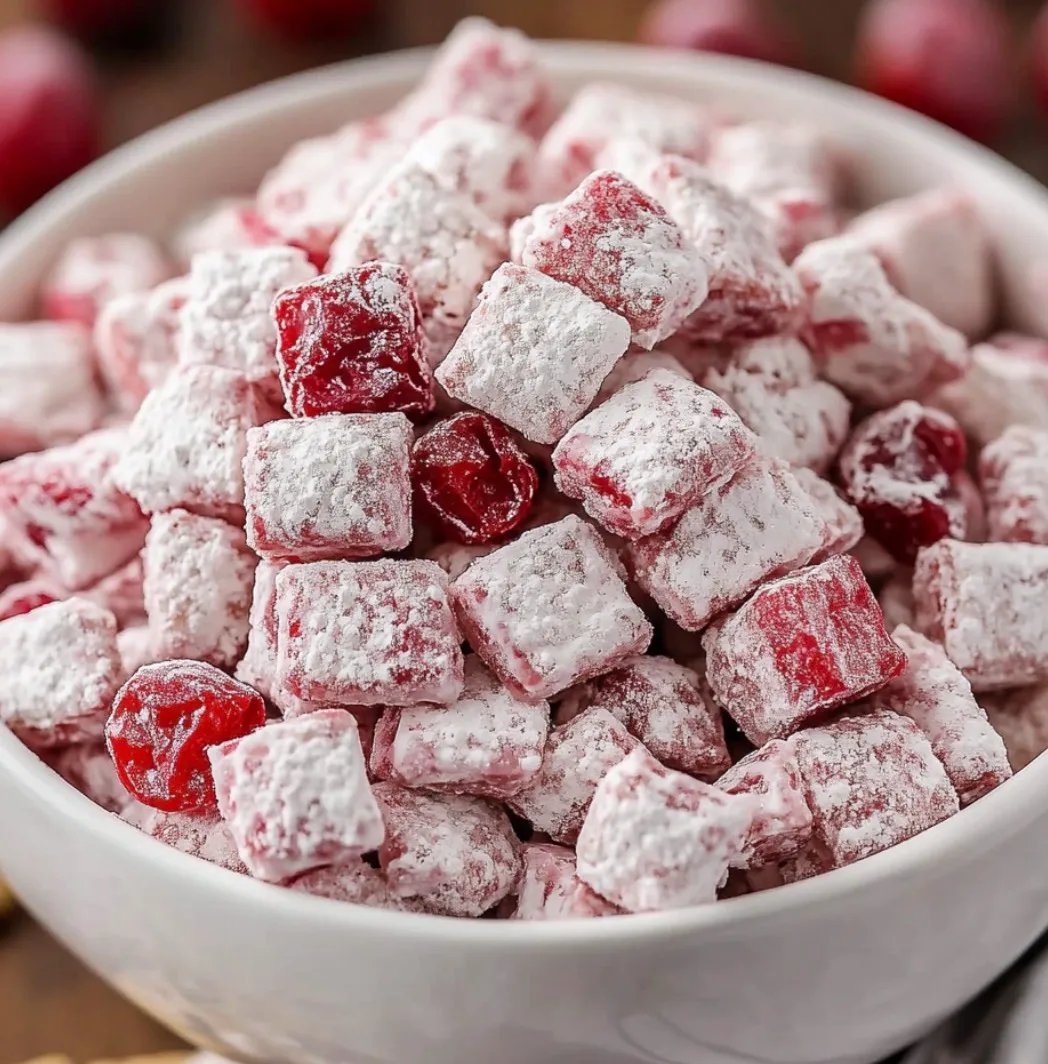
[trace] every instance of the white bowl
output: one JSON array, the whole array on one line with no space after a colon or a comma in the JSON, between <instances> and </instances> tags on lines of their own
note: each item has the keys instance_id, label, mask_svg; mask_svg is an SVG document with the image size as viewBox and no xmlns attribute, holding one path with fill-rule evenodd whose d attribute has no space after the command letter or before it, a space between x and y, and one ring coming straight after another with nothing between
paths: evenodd
<instances>
[{"instance_id":1,"label":"white bowl","mask_svg":"<svg viewBox=\"0 0 1048 1064\"><path fill-rule=\"evenodd\" d=\"M770 892L670 914L551 924L456 921L358 908L281 891L171 851L101 811L65 784L0 727L0 866L31 911L107 981L190 1041L228 1054L289 1064L717 1064L871 1062L919 1036L1003 970L1048 926L1048 773L1043 759L960 816L886 853L820 878ZM185 211L219 194L247 192L290 142L386 107L415 80L428 56L414 52L353 62L262 88L182 119L115 153L52 195L0 237L0 319L26 313L42 271L71 236L128 226L164 234ZM993 155L918 117L830 82L758 64L610 45L556 44L545 48L550 68L563 94L592 79L612 79L726 105L738 113L807 119L831 131L854 154L863 195L873 201L946 181L965 186L980 200L999 243L1012 324L1035 322L1037 308L1022 292L1025 266L1048 245L1048 196L1041 187Z\"/></svg>"}]
</instances>

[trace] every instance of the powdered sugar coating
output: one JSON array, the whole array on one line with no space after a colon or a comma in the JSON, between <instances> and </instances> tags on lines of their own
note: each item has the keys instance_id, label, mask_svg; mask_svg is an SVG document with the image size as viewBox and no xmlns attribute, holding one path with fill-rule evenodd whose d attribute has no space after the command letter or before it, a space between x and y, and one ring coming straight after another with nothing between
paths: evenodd
<instances>
[{"instance_id":1,"label":"powdered sugar coating","mask_svg":"<svg viewBox=\"0 0 1048 1064\"><path fill-rule=\"evenodd\" d=\"M1048 341L1018 334L1005 333L997 335L985 343L975 345L971 351L971 367L964 377L936 391L930 400L932 404L950 413L979 445L986 445L1016 424L1042 429L1048 422Z\"/></svg>"},{"instance_id":2,"label":"powdered sugar coating","mask_svg":"<svg viewBox=\"0 0 1048 1064\"><path fill-rule=\"evenodd\" d=\"M917 629L943 646L951 661L962 671L977 692L1048 681L1048 618L1042 606L1048 587L1048 547L1016 543L969 544L946 538L920 552L914 574Z\"/></svg>"},{"instance_id":3,"label":"powdered sugar coating","mask_svg":"<svg viewBox=\"0 0 1048 1064\"><path fill-rule=\"evenodd\" d=\"M692 375L676 357L665 350L656 348L650 351L639 351L630 353L628 357L619 360L605 379L595 400L594 405L602 403L624 387L642 380L655 370L663 370L674 374L686 381L692 381Z\"/></svg>"},{"instance_id":4,"label":"powdered sugar coating","mask_svg":"<svg viewBox=\"0 0 1048 1064\"><path fill-rule=\"evenodd\" d=\"M242 529L213 518L203 517L179 509L153 516L145 550L145 601L154 652L159 658L190 658L230 669L242 655L247 645L249 612L256 559L249 550Z\"/></svg>"},{"instance_id":5,"label":"powdered sugar coating","mask_svg":"<svg viewBox=\"0 0 1048 1064\"><path fill-rule=\"evenodd\" d=\"M100 743L85 743L63 748L49 761L53 769L73 787L107 811L119 814L133 800L121 782L105 745Z\"/></svg>"},{"instance_id":6,"label":"powdered sugar coating","mask_svg":"<svg viewBox=\"0 0 1048 1064\"><path fill-rule=\"evenodd\" d=\"M684 332L690 339L712 344L794 332L798 324L803 297L798 281L782 258L767 220L749 201L737 196L713 179L705 167L676 155L659 155L634 142L618 142L603 153L604 164L617 168L662 204L684 232L705 266L709 281L707 298L684 323Z\"/></svg>"},{"instance_id":7,"label":"powdered sugar coating","mask_svg":"<svg viewBox=\"0 0 1048 1064\"><path fill-rule=\"evenodd\" d=\"M171 277L171 265L158 245L144 234L128 232L73 239L67 245L43 282L41 296L45 316L56 321L69 321L92 327L99 312L110 299L129 292L145 292Z\"/></svg>"},{"instance_id":8,"label":"powdered sugar coating","mask_svg":"<svg viewBox=\"0 0 1048 1064\"><path fill-rule=\"evenodd\" d=\"M234 518L242 517L244 487L242 465L246 450L246 431L260 421L251 387L243 377L231 371L210 365L177 367L162 384L150 391L128 428L127 446L113 471L113 481L149 514L180 507L207 515Z\"/></svg>"},{"instance_id":9,"label":"powdered sugar coating","mask_svg":"<svg viewBox=\"0 0 1048 1064\"><path fill-rule=\"evenodd\" d=\"M105 429L87 434L74 443L23 456L0 466L0 513L6 523L10 540L20 554L68 589L87 588L125 563L141 550L148 524L135 501L116 487L112 474L126 443L125 433L118 429Z\"/></svg>"},{"instance_id":10,"label":"powdered sugar coating","mask_svg":"<svg viewBox=\"0 0 1048 1064\"><path fill-rule=\"evenodd\" d=\"M380 864L395 895L415 900L428 912L457 917L478 917L502 901L514 888L519 872L518 846L506 814L486 800L453 795L431 795L381 782L373 787L385 824L385 840L379 851Z\"/></svg>"},{"instance_id":11,"label":"powdered sugar coating","mask_svg":"<svg viewBox=\"0 0 1048 1064\"><path fill-rule=\"evenodd\" d=\"M460 696L463 685L463 661L458 630L450 608L447 576L434 562L381 560L370 562L321 562L287 566L276 576L277 686L305 701L365 705L410 705L425 702L450 703Z\"/></svg>"},{"instance_id":12,"label":"powdered sugar coating","mask_svg":"<svg viewBox=\"0 0 1048 1064\"><path fill-rule=\"evenodd\" d=\"M707 298L707 277L703 260L679 226L659 203L617 172L602 169L590 175L556 207L537 211L521 246L520 263L574 286L629 321L634 342L646 350L678 330L686 318Z\"/></svg>"},{"instance_id":13,"label":"powdered sugar coating","mask_svg":"<svg viewBox=\"0 0 1048 1064\"><path fill-rule=\"evenodd\" d=\"M187 278L178 277L147 291L126 293L111 299L100 311L94 326L94 342L101 371L108 387L122 410L133 414L150 389L161 383L177 360L176 337L181 309L187 298L189 288Z\"/></svg>"},{"instance_id":14,"label":"powdered sugar coating","mask_svg":"<svg viewBox=\"0 0 1048 1064\"><path fill-rule=\"evenodd\" d=\"M292 890L336 901L403 912L419 910L419 906L408 899L400 898L394 893L382 872L372 867L362 860L358 859L350 862L317 869L306 873L286 885Z\"/></svg>"},{"instance_id":15,"label":"powdered sugar coating","mask_svg":"<svg viewBox=\"0 0 1048 1064\"><path fill-rule=\"evenodd\" d=\"M334 242L326 272L338 273L370 261L380 260L402 266L409 273L427 326L461 328L473 308L481 286L508 253L506 228L483 212L468 193L450 190L434 175L416 163L400 163L379 183Z\"/></svg>"},{"instance_id":16,"label":"powdered sugar coating","mask_svg":"<svg viewBox=\"0 0 1048 1064\"><path fill-rule=\"evenodd\" d=\"M645 651L653 632L641 609L632 602L597 531L578 518L571 516L523 534L514 542L473 563L453 585L452 593L457 615L470 645L512 692L525 701L541 701L578 682L610 670L632 655Z\"/></svg>"},{"instance_id":17,"label":"powdered sugar coating","mask_svg":"<svg viewBox=\"0 0 1048 1064\"><path fill-rule=\"evenodd\" d=\"M1048 545L1048 431L1019 425L1012 427L983 449L979 459L979 474L989 522L989 539L999 541L1016 541Z\"/></svg>"},{"instance_id":18,"label":"powdered sugar coating","mask_svg":"<svg viewBox=\"0 0 1048 1064\"><path fill-rule=\"evenodd\" d=\"M0 593L0 621L24 614L43 605L58 601L62 601L69 597L69 591L52 578L39 576L21 581L17 581L6 586Z\"/></svg>"},{"instance_id":19,"label":"powdered sugar coating","mask_svg":"<svg viewBox=\"0 0 1048 1064\"><path fill-rule=\"evenodd\" d=\"M178 350L180 364L219 366L239 373L252 384L261 384L278 394L276 352L277 334L272 315L272 304L277 295L286 288L312 279L317 273L302 251L287 247L267 247L235 251L207 251L194 257L190 271L188 297L181 311Z\"/></svg>"},{"instance_id":20,"label":"powdered sugar coating","mask_svg":"<svg viewBox=\"0 0 1048 1064\"><path fill-rule=\"evenodd\" d=\"M67 442L96 427L102 420L104 409L102 395L95 377L95 365L90 332L81 325L72 323L32 322L0 325L0 459L12 457L27 451Z\"/></svg>"},{"instance_id":21,"label":"powdered sugar coating","mask_svg":"<svg viewBox=\"0 0 1048 1064\"><path fill-rule=\"evenodd\" d=\"M145 619L144 590L144 572L142 558L139 553L123 566L100 580L94 585L79 592L81 596L113 613L121 629L143 623Z\"/></svg>"},{"instance_id":22,"label":"powdered sugar coating","mask_svg":"<svg viewBox=\"0 0 1048 1064\"><path fill-rule=\"evenodd\" d=\"M142 623L121 630L117 636L117 644L122 667L121 674L122 683L130 678L140 667L157 662L157 656L153 649L152 637L147 623Z\"/></svg>"},{"instance_id":23,"label":"powdered sugar coating","mask_svg":"<svg viewBox=\"0 0 1048 1064\"><path fill-rule=\"evenodd\" d=\"M426 558L435 562L448 574L449 581L454 582L468 567L472 562L493 552L498 547L493 544L468 545L450 542L437 544L426 553Z\"/></svg>"},{"instance_id":24,"label":"powdered sugar coating","mask_svg":"<svg viewBox=\"0 0 1048 1064\"><path fill-rule=\"evenodd\" d=\"M718 121L716 114L701 106L666 94L645 92L608 82L594 82L584 86L576 93L542 140L538 156L538 168L543 194L550 199L564 196L597 167L601 152L610 143L622 138L635 139L654 151L674 153L701 161L708 155L711 134Z\"/></svg>"},{"instance_id":25,"label":"powdered sugar coating","mask_svg":"<svg viewBox=\"0 0 1048 1064\"><path fill-rule=\"evenodd\" d=\"M227 826L217 814L210 811L198 813L167 813L134 803L122 811L121 818L151 837L181 852L207 861L234 872L247 875L248 869L239 856L234 840Z\"/></svg>"},{"instance_id":26,"label":"powdered sugar coating","mask_svg":"<svg viewBox=\"0 0 1048 1064\"><path fill-rule=\"evenodd\" d=\"M276 578L284 564L261 559L255 570L249 618L248 640L246 650L235 670L236 678L254 688L268 698L272 698L276 672L277 652L276 591Z\"/></svg>"},{"instance_id":27,"label":"powdered sugar coating","mask_svg":"<svg viewBox=\"0 0 1048 1064\"><path fill-rule=\"evenodd\" d=\"M593 918L620 914L620 910L594 892L577 877L575 854L570 848L551 844L533 843L521 847L521 869L515 906L510 918L516 920L554 920L578 918Z\"/></svg>"},{"instance_id":28,"label":"powdered sugar coating","mask_svg":"<svg viewBox=\"0 0 1048 1064\"><path fill-rule=\"evenodd\" d=\"M0 622L0 669L5 677L0 689L0 720L31 748L39 749L101 739L107 714L121 678L121 665L116 642L117 626L112 614L78 597L41 606L27 613Z\"/></svg>"},{"instance_id":29,"label":"powdered sugar coating","mask_svg":"<svg viewBox=\"0 0 1048 1064\"><path fill-rule=\"evenodd\" d=\"M636 579L669 617L685 629L699 631L717 614L736 605L764 581L803 566L823 546L826 528L812 499L785 464L774 459L759 459L745 466L732 480L718 488L686 513L672 529L629 545L627 562Z\"/></svg>"},{"instance_id":30,"label":"powdered sugar coating","mask_svg":"<svg viewBox=\"0 0 1048 1064\"><path fill-rule=\"evenodd\" d=\"M577 842L578 877L604 898L631 912L659 911L712 902L745 841L755 808L751 798L733 796L662 766L643 749L636 750L608 772L598 788Z\"/></svg>"},{"instance_id":31,"label":"powdered sugar coating","mask_svg":"<svg viewBox=\"0 0 1048 1064\"><path fill-rule=\"evenodd\" d=\"M711 367L699 382L721 397L759 439L762 450L795 466L808 467L822 473L829 467L847 437L850 423L851 404L836 386L818 378L811 354L805 345L795 338L779 336L751 342L735 348L730 359L722 365Z\"/></svg>"},{"instance_id":32,"label":"powdered sugar coating","mask_svg":"<svg viewBox=\"0 0 1048 1064\"><path fill-rule=\"evenodd\" d=\"M863 520L858 510L846 501L832 484L807 468L795 468L792 473L811 498L824 524L823 544L810 560L812 564L817 564L832 557L849 551L859 543L864 533Z\"/></svg>"},{"instance_id":33,"label":"powdered sugar coating","mask_svg":"<svg viewBox=\"0 0 1048 1064\"><path fill-rule=\"evenodd\" d=\"M1041 685L1017 689L986 697L983 703L990 724L1001 737L1007 749L1009 763L1014 773L1024 768L1048 748L1048 687Z\"/></svg>"},{"instance_id":34,"label":"powdered sugar coating","mask_svg":"<svg viewBox=\"0 0 1048 1064\"><path fill-rule=\"evenodd\" d=\"M465 658L465 686L459 699L447 706L420 706L386 710L377 726L370 764L373 777L409 787L506 800L528 785L540 770L549 728L549 707L547 703L523 704L489 672L474 654Z\"/></svg>"},{"instance_id":35,"label":"powdered sugar coating","mask_svg":"<svg viewBox=\"0 0 1048 1064\"><path fill-rule=\"evenodd\" d=\"M593 401L602 381L629 346L628 322L574 288L532 269L505 263L484 286L477 307L452 350L436 372L437 379L450 395L502 420L535 442L554 444Z\"/></svg>"},{"instance_id":36,"label":"powdered sugar coating","mask_svg":"<svg viewBox=\"0 0 1048 1064\"><path fill-rule=\"evenodd\" d=\"M974 339L983 336L991 326L996 308L993 271L993 251L988 233L972 197L958 188L940 187L880 205L854 219L847 233L876 255L897 290L948 326Z\"/></svg>"},{"instance_id":37,"label":"powdered sugar coating","mask_svg":"<svg viewBox=\"0 0 1048 1064\"><path fill-rule=\"evenodd\" d=\"M212 251L236 251L282 243L279 234L264 222L252 199L230 197L218 200L191 214L183 220L171 237L170 244L177 260L188 268L196 254Z\"/></svg>"},{"instance_id":38,"label":"powdered sugar coating","mask_svg":"<svg viewBox=\"0 0 1048 1064\"><path fill-rule=\"evenodd\" d=\"M632 540L661 531L706 495L721 486L752 459L757 442L729 407L712 393L666 370L654 370L641 381L626 386L574 425L562 439L553 454L557 486L565 495L582 500L587 512L613 533Z\"/></svg>"},{"instance_id":39,"label":"powdered sugar coating","mask_svg":"<svg viewBox=\"0 0 1048 1064\"><path fill-rule=\"evenodd\" d=\"M718 131L712 142L708 164L711 175L738 196L751 201L769 219L783 258L790 262L808 243L832 236L837 232L842 218L840 200L843 166L839 153L821 130L799 123L760 120L726 126Z\"/></svg>"},{"instance_id":40,"label":"powdered sugar coating","mask_svg":"<svg viewBox=\"0 0 1048 1064\"><path fill-rule=\"evenodd\" d=\"M723 774L717 782L717 787L728 794L752 796L756 801L757 808L739 856L735 861L736 866L744 868L760 868L777 864L794 856L806 846L812 831L812 813L808 806L792 741L775 739L743 758Z\"/></svg>"},{"instance_id":41,"label":"powdered sugar coating","mask_svg":"<svg viewBox=\"0 0 1048 1064\"><path fill-rule=\"evenodd\" d=\"M511 809L531 823L534 829L545 833L558 842L573 844L577 838L596 788L610 769L640 744L617 719L604 709L592 708L550 731L543 755L542 769L530 785L507 801Z\"/></svg>"},{"instance_id":42,"label":"powdered sugar coating","mask_svg":"<svg viewBox=\"0 0 1048 1064\"><path fill-rule=\"evenodd\" d=\"M563 723L581 712L597 707L610 713L662 763L668 767L708 781L716 780L732 762L725 743L724 728L719 709L707 699L698 674L692 669L661 656L641 656L571 692L558 708L557 721Z\"/></svg>"},{"instance_id":43,"label":"powdered sugar coating","mask_svg":"<svg viewBox=\"0 0 1048 1064\"><path fill-rule=\"evenodd\" d=\"M764 585L748 602L710 627L702 640L707 656L707 677L716 698L755 745L786 736L836 708L857 700L884 686L905 668L905 656L886 634L880 609L855 560L848 556L841 556Z\"/></svg>"},{"instance_id":44,"label":"powdered sugar coating","mask_svg":"<svg viewBox=\"0 0 1048 1064\"><path fill-rule=\"evenodd\" d=\"M379 846L385 836L380 809L370 791L355 719L348 712L334 709L264 726L245 737L209 749L208 754L212 766L219 809L251 874L274 883L317 867L347 861Z\"/></svg>"},{"instance_id":45,"label":"powdered sugar coating","mask_svg":"<svg viewBox=\"0 0 1048 1064\"><path fill-rule=\"evenodd\" d=\"M937 824L958 811L958 799L942 765L935 756L930 743L912 720L886 710L875 710L859 715L845 717L828 725L799 732L792 740L815 824L813 841L830 868L840 867L882 851Z\"/></svg>"},{"instance_id":46,"label":"powdered sugar coating","mask_svg":"<svg viewBox=\"0 0 1048 1064\"><path fill-rule=\"evenodd\" d=\"M1011 776L1004 743L987 719L986 713L976 702L969 683L940 646L906 626L898 626L891 636L907 655L907 666L902 674L873 696L874 704L912 718L929 740L936 757L942 762L963 807L982 797Z\"/></svg>"},{"instance_id":47,"label":"powdered sugar coating","mask_svg":"<svg viewBox=\"0 0 1048 1064\"><path fill-rule=\"evenodd\" d=\"M244 468L248 542L259 554L272 560L310 561L372 555L405 548L412 538L409 452L413 430L403 413L350 415L332 414L314 418L277 421L249 430Z\"/></svg>"},{"instance_id":48,"label":"powdered sugar coating","mask_svg":"<svg viewBox=\"0 0 1048 1064\"><path fill-rule=\"evenodd\" d=\"M856 400L871 406L886 407L905 399L922 399L939 387L963 376L972 361L964 335L940 323L931 313L896 292L876 257L852 237L837 237L811 244L793 264L807 294L807 324L803 334L825 377Z\"/></svg>"}]
</instances>

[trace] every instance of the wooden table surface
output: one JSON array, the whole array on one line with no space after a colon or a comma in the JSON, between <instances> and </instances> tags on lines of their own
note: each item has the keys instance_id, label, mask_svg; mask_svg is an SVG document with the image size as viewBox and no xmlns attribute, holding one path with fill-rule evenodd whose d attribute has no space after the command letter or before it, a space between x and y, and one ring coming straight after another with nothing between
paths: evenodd
<instances>
[{"instance_id":1,"label":"wooden table surface","mask_svg":"<svg viewBox=\"0 0 1048 1064\"><path fill-rule=\"evenodd\" d=\"M106 67L104 78L107 135L113 145L199 105L257 83L314 65L365 52L439 41L463 14L484 14L504 24L516 24L534 36L632 40L645 0L404 0L375 0L380 13L375 26L355 41L319 49L289 48L242 27L219 0L196 0L183 33L168 51ZM12 1064L48 1052L65 1052L78 1062L177 1047L178 1041L120 999L23 914L0 928L0 1064ZM848 79L852 35L861 0L779 0L806 49L808 67L821 73ZM1048 180L1048 130L1026 106L1000 149L1032 172ZM27 0L0 0L0 28L26 20L33 5ZM1040 4L1035 0L1013 0L1009 5L1020 33Z\"/></svg>"}]
</instances>

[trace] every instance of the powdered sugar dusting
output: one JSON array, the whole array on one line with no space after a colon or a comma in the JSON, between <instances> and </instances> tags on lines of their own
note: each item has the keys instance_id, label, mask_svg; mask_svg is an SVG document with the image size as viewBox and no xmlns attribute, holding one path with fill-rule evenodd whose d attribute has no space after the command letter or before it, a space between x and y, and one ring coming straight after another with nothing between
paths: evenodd
<instances>
[{"instance_id":1,"label":"powdered sugar dusting","mask_svg":"<svg viewBox=\"0 0 1048 1064\"><path fill-rule=\"evenodd\" d=\"M620 910L595 893L577 877L575 853L569 848L551 844L526 844L521 850L521 871L515 907L509 919L519 920L555 920L577 918L592 918L618 914Z\"/></svg>"},{"instance_id":2,"label":"powdered sugar dusting","mask_svg":"<svg viewBox=\"0 0 1048 1064\"><path fill-rule=\"evenodd\" d=\"M986 504L990 538L995 541L1017 541L1048 545L1048 431L1017 425L1010 428L996 440L983 449L979 461L980 480Z\"/></svg>"},{"instance_id":3,"label":"powdered sugar dusting","mask_svg":"<svg viewBox=\"0 0 1048 1064\"><path fill-rule=\"evenodd\" d=\"M812 564L816 564L836 555L847 552L857 545L862 538L864 530L863 520L858 510L847 502L830 482L820 477L809 468L794 468L793 474L812 500L824 524L824 536L822 546L811 559Z\"/></svg>"}]
</instances>

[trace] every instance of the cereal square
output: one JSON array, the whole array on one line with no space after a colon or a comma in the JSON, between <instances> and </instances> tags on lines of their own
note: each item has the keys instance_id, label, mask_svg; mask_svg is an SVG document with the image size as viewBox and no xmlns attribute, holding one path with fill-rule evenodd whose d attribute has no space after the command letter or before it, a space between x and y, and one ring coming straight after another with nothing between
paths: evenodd
<instances>
[{"instance_id":1,"label":"cereal square","mask_svg":"<svg viewBox=\"0 0 1048 1064\"><path fill-rule=\"evenodd\" d=\"M994 541L1021 542L1048 545L1048 431L1019 425L1007 429L998 439L984 447L979 459L979 474L989 522L989 538Z\"/></svg>"},{"instance_id":2,"label":"cereal square","mask_svg":"<svg viewBox=\"0 0 1048 1064\"><path fill-rule=\"evenodd\" d=\"M516 902L510 920L554 920L578 918L594 918L618 914L620 910L597 894L578 878L575 854L570 848L553 844L534 843L522 846L520 879L516 891Z\"/></svg>"}]
</instances>

